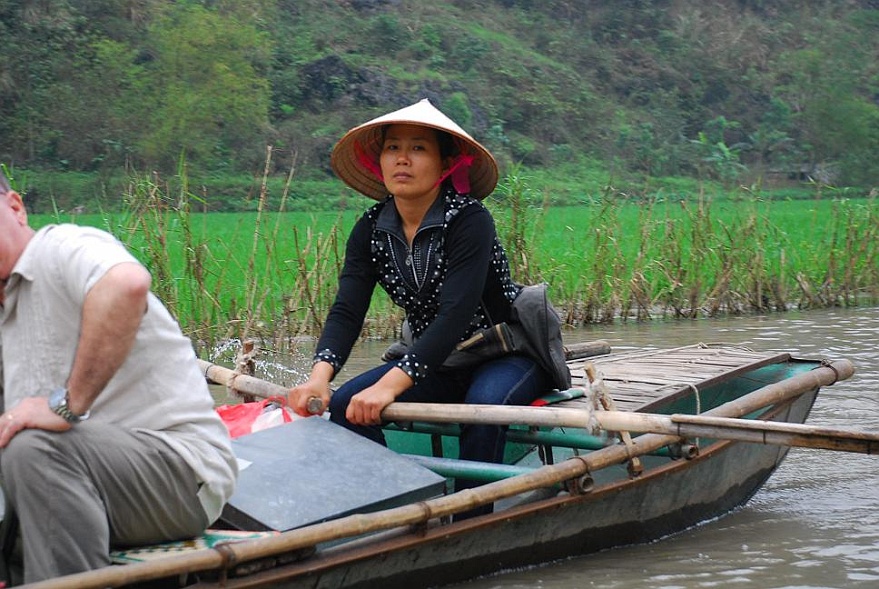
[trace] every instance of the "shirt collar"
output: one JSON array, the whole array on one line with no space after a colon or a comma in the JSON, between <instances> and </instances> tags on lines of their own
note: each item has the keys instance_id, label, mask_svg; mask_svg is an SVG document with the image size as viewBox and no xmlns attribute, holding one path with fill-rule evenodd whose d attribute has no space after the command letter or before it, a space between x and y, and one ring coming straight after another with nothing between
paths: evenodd
<instances>
[{"instance_id":1,"label":"shirt collar","mask_svg":"<svg viewBox=\"0 0 879 589\"><path fill-rule=\"evenodd\" d=\"M18 295L18 287L23 280L33 281L35 274L35 266L40 263L38 252L43 236L56 225L48 225L37 231L29 241L11 272L4 287L4 298L0 307L3 311L4 319L15 308Z\"/></svg>"},{"instance_id":2,"label":"shirt collar","mask_svg":"<svg viewBox=\"0 0 879 589\"><path fill-rule=\"evenodd\" d=\"M8 285L18 280L17 279L33 280L34 276L35 265L40 263L38 251L46 233L53 229L56 225L47 225L39 230L32 236L15 265L10 274Z\"/></svg>"},{"instance_id":3,"label":"shirt collar","mask_svg":"<svg viewBox=\"0 0 879 589\"><path fill-rule=\"evenodd\" d=\"M396 208L394 199L391 195L386 201L376 220L376 229L390 233L403 238L403 231L402 222ZM439 226L443 224L445 217L445 204L448 198L448 191L443 191L434 201L422 220L420 225L418 231L428 227Z\"/></svg>"}]
</instances>

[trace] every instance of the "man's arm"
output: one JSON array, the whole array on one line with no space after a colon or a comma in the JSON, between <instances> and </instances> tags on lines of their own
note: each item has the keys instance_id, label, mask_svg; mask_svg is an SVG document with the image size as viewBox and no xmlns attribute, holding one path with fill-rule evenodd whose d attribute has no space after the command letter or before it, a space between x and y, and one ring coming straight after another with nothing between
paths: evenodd
<instances>
[{"instance_id":1,"label":"man's arm","mask_svg":"<svg viewBox=\"0 0 879 589\"><path fill-rule=\"evenodd\" d=\"M147 297L151 284L151 276L145 268L133 262L116 264L88 292L83 305L80 336L71 372L66 385L69 392L69 409L76 415L84 414L125 360L133 347L136 335L147 306Z\"/></svg>"},{"instance_id":2,"label":"man's arm","mask_svg":"<svg viewBox=\"0 0 879 589\"><path fill-rule=\"evenodd\" d=\"M113 267L90 289L83 304L80 336L72 368L66 385L68 390L68 409L76 415L85 414L103 389L125 360L132 349L139 326L146 308L151 279L149 272L137 263L125 262ZM14 407L7 407L0 420L0 448L4 448L19 431L30 428L64 432L71 427L70 423L50 409L47 397L25 397Z\"/></svg>"}]
</instances>

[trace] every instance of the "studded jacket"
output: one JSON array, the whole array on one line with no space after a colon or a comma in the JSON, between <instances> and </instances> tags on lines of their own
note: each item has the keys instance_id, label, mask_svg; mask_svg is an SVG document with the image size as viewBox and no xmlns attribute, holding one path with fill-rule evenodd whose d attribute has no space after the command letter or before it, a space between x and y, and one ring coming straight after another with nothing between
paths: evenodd
<instances>
[{"instance_id":1,"label":"studded jacket","mask_svg":"<svg viewBox=\"0 0 879 589\"><path fill-rule=\"evenodd\" d=\"M356 223L349 237L337 295L318 343L314 360L330 362L337 373L341 369L361 331L375 285L379 284L397 305L404 309L414 342L406 354L395 362L416 382L441 365L457 343L468 338L480 330L508 319L512 303L521 288L512 279L506 254L498 239L492 216L482 203L446 187L426 214L409 249L392 196L370 208Z\"/></svg>"}]
</instances>

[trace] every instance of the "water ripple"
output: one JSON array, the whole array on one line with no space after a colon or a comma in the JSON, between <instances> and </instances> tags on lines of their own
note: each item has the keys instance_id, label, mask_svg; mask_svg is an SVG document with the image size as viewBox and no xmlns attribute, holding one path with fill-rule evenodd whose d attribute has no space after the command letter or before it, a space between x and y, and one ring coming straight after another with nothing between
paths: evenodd
<instances>
[{"instance_id":1,"label":"water ripple","mask_svg":"<svg viewBox=\"0 0 879 589\"><path fill-rule=\"evenodd\" d=\"M588 587L607 589L694 589L724 587L751 589L865 589L879 586L879 457L795 448L759 493L746 506L722 518L654 543L621 548L566 561L461 584L464 589L570 589ZM701 342L725 342L762 350L791 352L795 357L847 359L855 363L855 377L822 390L807 423L831 427L864 429L879 432L879 308L868 308L786 313L766 316L589 327L568 335L572 341L607 339L615 350L681 346Z\"/></svg>"}]
</instances>

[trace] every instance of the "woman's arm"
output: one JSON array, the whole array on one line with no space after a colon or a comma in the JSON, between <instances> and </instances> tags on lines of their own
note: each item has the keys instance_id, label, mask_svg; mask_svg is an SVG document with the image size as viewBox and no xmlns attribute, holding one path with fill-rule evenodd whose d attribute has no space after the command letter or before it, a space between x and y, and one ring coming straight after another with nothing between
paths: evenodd
<instances>
[{"instance_id":1,"label":"woman's arm","mask_svg":"<svg viewBox=\"0 0 879 589\"><path fill-rule=\"evenodd\" d=\"M336 372L343 366L361 333L363 325L377 281L377 275L371 260L371 222L365 215L355 225L348 239L345 258L334 303L331 307L316 348L318 354L328 349L334 358L322 357L333 365Z\"/></svg>"},{"instance_id":2,"label":"woman's arm","mask_svg":"<svg viewBox=\"0 0 879 589\"><path fill-rule=\"evenodd\" d=\"M347 359L361 331L376 282L375 272L370 261L370 244L371 224L365 215L355 225L348 239L345 259L340 277L338 290L317 345L315 357L309 379L304 383L293 387L287 395L288 404L297 413L304 416L310 415L309 402L312 398L320 399L322 411L327 407L330 397L330 383Z\"/></svg>"}]
</instances>

